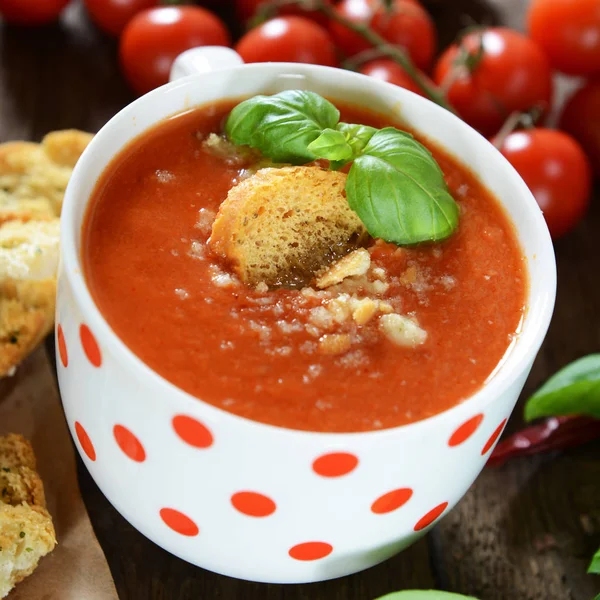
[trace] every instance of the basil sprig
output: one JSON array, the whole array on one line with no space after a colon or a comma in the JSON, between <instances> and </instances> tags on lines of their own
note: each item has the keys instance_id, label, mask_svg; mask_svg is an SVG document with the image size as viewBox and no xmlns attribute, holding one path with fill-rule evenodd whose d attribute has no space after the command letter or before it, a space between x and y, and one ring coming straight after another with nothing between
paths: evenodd
<instances>
[{"instance_id":1,"label":"basil sprig","mask_svg":"<svg viewBox=\"0 0 600 600\"><path fill-rule=\"evenodd\" d=\"M441 169L428 150L407 133L388 127L376 132L358 157L354 161L348 175L346 189L349 205L356 212L371 235L401 245L408 245L420 242L441 240L450 236L456 228L459 216L458 206L448 191Z\"/></svg>"},{"instance_id":2,"label":"basil sprig","mask_svg":"<svg viewBox=\"0 0 600 600\"><path fill-rule=\"evenodd\" d=\"M391 593L377 599L378 600L477 600L476 598L459 594L433 590L407 590L403 591Z\"/></svg>"},{"instance_id":3,"label":"basil sprig","mask_svg":"<svg viewBox=\"0 0 600 600\"><path fill-rule=\"evenodd\" d=\"M440 168L429 151L408 133L389 127L380 130L364 125L339 122L339 112L333 104L314 92L290 90L271 96L256 96L237 105L227 119L225 130L230 140L237 144L252 146L276 162L303 164L319 159L328 159L332 169L339 169L352 162L346 184L346 193L350 207L356 212L371 235L399 245L410 245L422 242L443 240L451 235L458 226L459 208L449 192Z\"/></svg>"},{"instance_id":4,"label":"basil sprig","mask_svg":"<svg viewBox=\"0 0 600 600\"><path fill-rule=\"evenodd\" d=\"M548 380L527 402L525 408L525 419L529 421L540 417L572 415L586 415L600 419L600 354L592 354L575 361L559 371Z\"/></svg>"},{"instance_id":5,"label":"basil sprig","mask_svg":"<svg viewBox=\"0 0 600 600\"><path fill-rule=\"evenodd\" d=\"M225 132L230 140L239 145L247 145L259 150L273 161L283 163L302 164L315 160L318 156L308 149L309 144L321 135L324 130L335 127L339 120L340 114L338 110L333 104L314 92L297 90L288 90L272 96L256 96L240 103L231 112L226 123Z\"/></svg>"}]
</instances>

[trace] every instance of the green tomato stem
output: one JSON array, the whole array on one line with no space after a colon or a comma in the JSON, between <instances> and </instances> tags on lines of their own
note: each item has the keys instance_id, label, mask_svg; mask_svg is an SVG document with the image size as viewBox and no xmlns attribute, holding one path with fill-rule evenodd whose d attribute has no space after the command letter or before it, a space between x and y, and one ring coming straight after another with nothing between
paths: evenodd
<instances>
[{"instance_id":1,"label":"green tomato stem","mask_svg":"<svg viewBox=\"0 0 600 600\"><path fill-rule=\"evenodd\" d=\"M353 22L342 15L331 5L323 0L273 0L264 6L265 13L291 5L297 5L307 10L318 10L330 19L355 32L361 36L378 50L382 54L393 60L402 67L428 99L455 114L455 110L447 100L444 94L439 88L428 81L416 67L404 49L390 44L381 36L366 24Z\"/></svg>"}]
</instances>

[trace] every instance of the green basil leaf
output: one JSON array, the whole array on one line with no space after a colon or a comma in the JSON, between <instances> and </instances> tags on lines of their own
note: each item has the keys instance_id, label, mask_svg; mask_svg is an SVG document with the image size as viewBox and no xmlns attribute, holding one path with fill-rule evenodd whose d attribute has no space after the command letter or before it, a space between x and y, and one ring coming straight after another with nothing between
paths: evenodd
<instances>
[{"instance_id":1,"label":"green basil leaf","mask_svg":"<svg viewBox=\"0 0 600 600\"><path fill-rule=\"evenodd\" d=\"M339 120L339 111L332 103L314 92L299 90L287 90L272 96L256 96L240 103L231 112L226 122L225 131L230 140L239 145L247 145L257 149L276 162L298 164L310 162L316 158L315 154L308 149L309 144L319 137L324 129L334 129Z\"/></svg>"},{"instance_id":2,"label":"green basil leaf","mask_svg":"<svg viewBox=\"0 0 600 600\"><path fill-rule=\"evenodd\" d=\"M441 170L429 151L409 134L390 127L380 130L373 135L363 151L363 155L355 159L349 173L346 185L347 196L350 207L356 212L371 235L399 245L411 245L421 242L442 240L450 236L458 226L459 208L449 192Z\"/></svg>"},{"instance_id":3,"label":"green basil leaf","mask_svg":"<svg viewBox=\"0 0 600 600\"><path fill-rule=\"evenodd\" d=\"M337 125L336 129L345 135L346 139L353 151L353 156L358 157L363 151L369 141L378 130L373 127L357 124L350 124L341 122Z\"/></svg>"},{"instance_id":4,"label":"green basil leaf","mask_svg":"<svg viewBox=\"0 0 600 600\"><path fill-rule=\"evenodd\" d=\"M578 415L587 415L600 419L600 354L593 354L577 360L566 366L554 375L527 401L525 408L525 419L529 421L537 418L549 416Z\"/></svg>"},{"instance_id":5,"label":"green basil leaf","mask_svg":"<svg viewBox=\"0 0 600 600\"><path fill-rule=\"evenodd\" d=\"M318 157L332 161L349 161L353 155L352 149L345 136L342 132L327 128L321 134L321 135L308 145L308 150Z\"/></svg>"},{"instance_id":6,"label":"green basil leaf","mask_svg":"<svg viewBox=\"0 0 600 600\"><path fill-rule=\"evenodd\" d=\"M470 596L434 590L407 590L388 594L376 600L478 600L475 598Z\"/></svg>"},{"instance_id":7,"label":"green basil leaf","mask_svg":"<svg viewBox=\"0 0 600 600\"><path fill-rule=\"evenodd\" d=\"M592 574L596 574L600 575L600 548L595 554L590 565L588 569L588 573Z\"/></svg>"}]
</instances>

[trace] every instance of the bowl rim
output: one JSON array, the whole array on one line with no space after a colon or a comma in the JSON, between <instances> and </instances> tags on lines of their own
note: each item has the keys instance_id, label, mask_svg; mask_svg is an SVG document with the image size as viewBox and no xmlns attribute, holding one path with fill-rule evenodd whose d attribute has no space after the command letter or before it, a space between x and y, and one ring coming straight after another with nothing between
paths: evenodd
<instances>
[{"instance_id":1,"label":"bowl rim","mask_svg":"<svg viewBox=\"0 0 600 600\"><path fill-rule=\"evenodd\" d=\"M412 102L421 103L440 120L456 120L469 138L469 143L484 143L495 157L496 165L514 180L522 195L523 207L532 219L533 229L539 248L535 256L540 265L544 262L547 271L539 283L540 290L534 290L529 280L525 308L524 325L493 372L475 392L449 408L424 419L389 428L357 432L325 432L291 429L256 421L232 413L192 395L176 386L143 362L121 339L109 324L94 301L85 278L76 242L77 230L75 206L83 201L87 209L91 195L85 195L80 188L84 185L86 171L95 158L96 148L121 121L132 118L142 105L151 104L164 94L184 90L214 73L204 73L191 75L166 84L146 94L124 107L105 124L94 137L79 159L66 189L61 220L61 250L62 274L68 281L82 316L101 342L135 377L148 380L165 399L174 396L191 409L189 414L197 414L200 407L222 419L261 431L306 439L327 438L337 441L348 439L365 438L378 439L410 430L414 431L435 426L461 412L483 412L486 405L499 399L533 361L544 339L552 317L556 292L556 265L553 246L543 215L528 187L514 168L488 140L451 112L412 92L362 74L324 66L295 63L256 63L237 66L222 70L233 75L240 71L272 71L274 76L284 71L300 74L316 74L354 79L356 88L367 83L375 91L379 88L388 92L392 91L399 101L408 99ZM497 197L518 233L519 227L507 210L501 198ZM129 143L145 132L147 128L127 139ZM59 323L59 306L57 302L55 323ZM125 146L109 158L105 168ZM153 119L154 126L166 117ZM454 156L462 165L466 163L458 156ZM236 98L235 93L221 98Z\"/></svg>"}]
</instances>

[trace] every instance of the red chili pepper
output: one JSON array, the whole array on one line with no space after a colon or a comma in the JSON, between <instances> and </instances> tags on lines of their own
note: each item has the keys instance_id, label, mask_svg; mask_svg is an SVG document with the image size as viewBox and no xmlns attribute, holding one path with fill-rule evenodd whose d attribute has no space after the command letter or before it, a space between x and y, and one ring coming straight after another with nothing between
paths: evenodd
<instances>
[{"instance_id":1,"label":"red chili pepper","mask_svg":"<svg viewBox=\"0 0 600 600\"><path fill-rule=\"evenodd\" d=\"M577 446L600 437L600 420L578 416L549 417L541 423L527 428L509 437L498 444L489 459L487 465L493 467L500 466L512 458L540 453L553 450L561 450Z\"/></svg>"}]
</instances>

